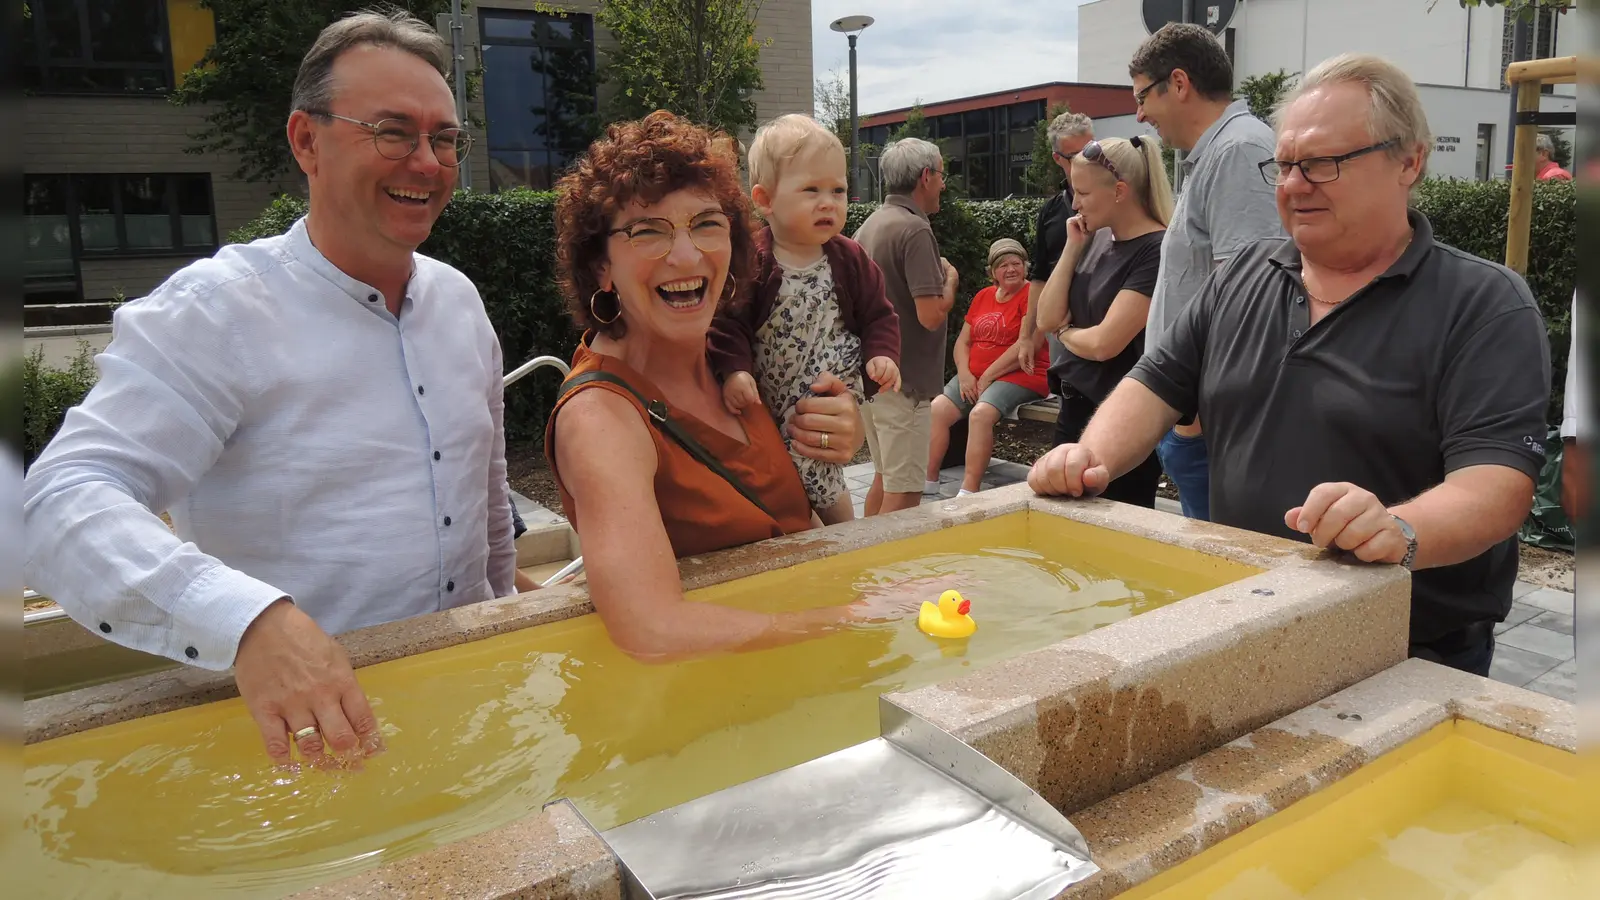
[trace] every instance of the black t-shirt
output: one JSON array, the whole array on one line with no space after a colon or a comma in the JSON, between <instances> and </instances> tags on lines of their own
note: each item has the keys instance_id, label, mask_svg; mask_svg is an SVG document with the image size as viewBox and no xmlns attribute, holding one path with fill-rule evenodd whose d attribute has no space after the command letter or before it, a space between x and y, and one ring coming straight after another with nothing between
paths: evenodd
<instances>
[{"instance_id":1,"label":"black t-shirt","mask_svg":"<svg viewBox=\"0 0 1600 900\"><path fill-rule=\"evenodd\" d=\"M1321 483L1350 482L1374 493L1387 507L1404 503L1437 486L1452 472L1473 465L1504 465L1537 480L1543 462L1552 369L1545 323L1524 279L1508 268L1436 242L1426 217L1412 210L1413 242L1390 269L1311 326L1298 247L1285 237L1250 244L1212 273L1154 350L1129 373L1180 413L1198 412L1205 428L1210 464L1210 508L1215 522L1306 542L1310 537L1287 528L1283 517ZM1519 559L1514 535L1464 563L1415 571L1412 581L1411 641L1426 644L1476 622L1502 621L1509 611Z\"/></svg>"},{"instance_id":2,"label":"black t-shirt","mask_svg":"<svg viewBox=\"0 0 1600 900\"><path fill-rule=\"evenodd\" d=\"M1058 192L1042 205L1036 220L1035 237L1029 263L1028 281L1033 282L1047 282L1066 244L1066 223L1075 213L1072 207L1073 194L1069 183L1064 183L1062 191Z\"/></svg>"},{"instance_id":3,"label":"black t-shirt","mask_svg":"<svg viewBox=\"0 0 1600 900\"><path fill-rule=\"evenodd\" d=\"M1159 230L1135 238L1112 242L1091 268L1075 273L1067 294L1072 327L1087 328L1102 323L1118 294L1125 289L1148 295L1153 294L1159 272L1161 246L1165 231ZM1050 369L1061 382L1098 405L1141 358L1144 347L1142 329L1117 356L1105 361L1084 360L1068 350Z\"/></svg>"}]
</instances>

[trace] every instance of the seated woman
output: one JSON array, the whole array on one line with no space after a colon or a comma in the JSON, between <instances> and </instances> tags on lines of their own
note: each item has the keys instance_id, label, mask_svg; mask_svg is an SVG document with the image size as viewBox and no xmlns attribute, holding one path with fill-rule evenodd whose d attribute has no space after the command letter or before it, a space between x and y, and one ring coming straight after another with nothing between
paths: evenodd
<instances>
[{"instance_id":1,"label":"seated woman","mask_svg":"<svg viewBox=\"0 0 1600 900\"><path fill-rule=\"evenodd\" d=\"M759 404L730 415L707 358L708 334L717 306L746 291L754 266L753 235L733 142L663 111L638 121L613 124L560 183L556 214L558 270L574 319L585 333L546 429L546 453L569 522L581 539L591 601L619 649L644 662L777 645L814 637L873 615L872 601L784 614L770 614L684 600L676 559L809 529L812 522L809 500L771 414ZM834 374L823 372L787 427L797 453L835 465L849 462L865 436L855 401ZM887 602L896 609L909 604L890 593Z\"/></svg>"},{"instance_id":2,"label":"seated woman","mask_svg":"<svg viewBox=\"0 0 1600 900\"><path fill-rule=\"evenodd\" d=\"M929 456L926 478L928 491L937 490L940 469L949 445L951 427L965 417L969 418L964 477L958 496L978 491L992 455L995 425L1003 418L1011 418L1022 404L1045 398L1048 392L1045 373L1049 366L1049 348L1041 343L1032 375L1021 370L1016 354L1007 352L1019 339L1022 320L1029 301L1026 252L1018 241L1004 237L990 245L987 263L993 284L975 294L952 351L957 373L932 404Z\"/></svg>"},{"instance_id":3,"label":"seated woman","mask_svg":"<svg viewBox=\"0 0 1600 900\"><path fill-rule=\"evenodd\" d=\"M1055 332L1069 353L1052 370L1061 382L1061 400L1055 437L1056 444L1076 442L1098 406L1142 356L1143 334L1160 264L1161 245L1173 208L1173 196L1156 138L1142 137L1089 142L1073 161L1071 175L1076 215L1068 221L1068 240L1059 263L1040 294L1036 313L1039 329ZM1142 463L1107 486L1099 496L1153 509L1162 469L1154 451ZM1097 230L1109 227L1114 241L1086 272L1074 272Z\"/></svg>"}]
</instances>

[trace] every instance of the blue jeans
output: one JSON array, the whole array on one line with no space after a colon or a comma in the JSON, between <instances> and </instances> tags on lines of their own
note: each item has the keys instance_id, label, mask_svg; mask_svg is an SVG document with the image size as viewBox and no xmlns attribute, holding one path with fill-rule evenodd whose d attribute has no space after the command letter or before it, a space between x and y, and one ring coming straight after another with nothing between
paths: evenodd
<instances>
[{"instance_id":1,"label":"blue jeans","mask_svg":"<svg viewBox=\"0 0 1600 900\"><path fill-rule=\"evenodd\" d=\"M1179 492L1182 512L1185 517L1209 521L1209 464L1204 434L1186 438L1170 430L1162 437L1157 449L1163 471L1172 478Z\"/></svg>"}]
</instances>

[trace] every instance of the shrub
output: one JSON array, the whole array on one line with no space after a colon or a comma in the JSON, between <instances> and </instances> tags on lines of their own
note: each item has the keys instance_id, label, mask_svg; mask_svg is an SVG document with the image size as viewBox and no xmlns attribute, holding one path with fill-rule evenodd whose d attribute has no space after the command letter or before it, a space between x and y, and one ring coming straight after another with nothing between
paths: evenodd
<instances>
[{"instance_id":1,"label":"shrub","mask_svg":"<svg viewBox=\"0 0 1600 900\"><path fill-rule=\"evenodd\" d=\"M65 369L58 369L45 364L43 346L37 347L23 359L21 375L23 450L24 466L30 465L56 433L67 410L81 402L95 383L97 376L92 347L85 341L79 341L78 349Z\"/></svg>"},{"instance_id":2,"label":"shrub","mask_svg":"<svg viewBox=\"0 0 1600 900\"><path fill-rule=\"evenodd\" d=\"M553 193L518 190L495 193L458 192L420 251L457 267L477 284L502 345L507 371L536 355L547 354L569 359L578 339L554 280ZM1575 274L1575 190L1569 182L1543 182L1536 185L1528 280L1549 327L1553 372L1550 422L1559 423L1570 334L1570 306ZM962 273L952 323L959 323L974 293L989 283L985 267L988 244L999 237L1015 237L1030 247L1040 198L997 201L948 200L931 220L943 254ZM1430 180L1418 192L1415 205L1430 218L1438 240L1495 261L1503 259L1509 192L1507 183ZM93 357L85 349L64 372L47 368L38 352L23 365L24 459L30 462L53 435L66 409L80 401L94 381ZM508 389L506 424L511 440L539 439L558 385L553 373L541 371ZM230 241L243 242L284 232L306 211L305 200L284 195L273 203L255 220L231 234ZM846 232L851 235L878 204L860 202L849 209Z\"/></svg>"},{"instance_id":3,"label":"shrub","mask_svg":"<svg viewBox=\"0 0 1600 900\"><path fill-rule=\"evenodd\" d=\"M1533 200L1529 261L1525 277L1545 319L1549 337L1552 371L1552 391L1548 421L1560 425L1570 339L1570 314L1576 274L1576 192L1572 182L1536 182ZM1498 262L1504 261L1510 193L1508 181L1474 182L1458 180L1429 179L1420 188L1413 204L1430 219L1437 240L1462 250Z\"/></svg>"}]
</instances>

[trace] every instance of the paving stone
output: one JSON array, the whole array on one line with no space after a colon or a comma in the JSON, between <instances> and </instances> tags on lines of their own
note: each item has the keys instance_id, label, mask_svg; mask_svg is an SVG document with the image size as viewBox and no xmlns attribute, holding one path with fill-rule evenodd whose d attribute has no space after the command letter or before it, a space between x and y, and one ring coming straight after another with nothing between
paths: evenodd
<instances>
[{"instance_id":1,"label":"paving stone","mask_svg":"<svg viewBox=\"0 0 1600 900\"><path fill-rule=\"evenodd\" d=\"M1557 632L1569 636L1574 636L1574 617L1560 613L1550 612L1542 612L1528 623L1535 626Z\"/></svg>"},{"instance_id":2,"label":"paving stone","mask_svg":"<svg viewBox=\"0 0 1600 900\"><path fill-rule=\"evenodd\" d=\"M1526 595L1540 588L1540 585L1522 581L1515 581L1512 595L1514 600L1519 600Z\"/></svg>"},{"instance_id":3,"label":"paving stone","mask_svg":"<svg viewBox=\"0 0 1600 900\"><path fill-rule=\"evenodd\" d=\"M1559 665L1525 685L1529 689L1568 702L1576 702L1576 687L1577 667L1576 660L1570 660Z\"/></svg>"},{"instance_id":4,"label":"paving stone","mask_svg":"<svg viewBox=\"0 0 1600 900\"><path fill-rule=\"evenodd\" d=\"M1507 631L1496 638L1497 645L1516 647L1563 661L1574 657L1574 640L1572 636L1528 623L1524 623Z\"/></svg>"},{"instance_id":5,"label":"paving stone","mask_svg":"<svg viewBox=\"0 0 1600 900\"><path fill-rule=\"evenodd\" d=\"M844 468L844 474L846 478L859 477L865 477L870 480L873 476L875 471L873 463L868 462L851 465Z\"/></svg>"},{"instance_id":6,"label":"paving stone","mask_svg":"<svg viewBox=\"0 0 1600 900\"><path fill-rule=\"evenodd\" d=\"M1497 644L1490 670L1490 678L1513 686L1522 687L1553 669L1563 661L1558 659L1504 644Z\"/></svg>"},{"instance_id":7,"label":"paving stone","mask_svg":"<svg viewBox=\"0 0 1600 900\"><path fill-rule=\"evenodd\" d=\"M1031 470L1030 466L1002 460L991 463L986 473L987 479L1002 484L1008 484L1026 480Z\"/></svg>"},{"instance_id":8,"label":"paving stone","mask_svg":"<svg viewBox=\"0 0 1600 900\"><path fill-rule=\"evenodd\" d=\"M1518 602L1514 602L1510 611L1505 621L1495 626L1494 633L1498 635L1541 615L1546 614L1545 610Z\"/></svg>"},{"instance_id":9,"label":"paving stone","mask_svg":"<svg viewBox=\"0 0 1600 900\"><path fill-rule=\"evenodd\" d=\"M1540 588L1521 597L1519 602L1538 607L1545 610L1564 614L1569 616L1573 615L1575 610L1574 597L1572 593L1549 588Z\"/></svg>"}]
</instances>

